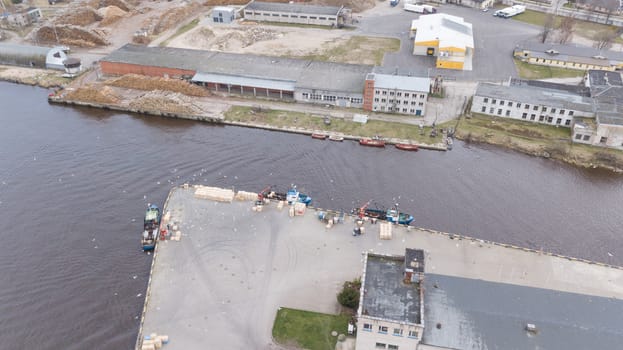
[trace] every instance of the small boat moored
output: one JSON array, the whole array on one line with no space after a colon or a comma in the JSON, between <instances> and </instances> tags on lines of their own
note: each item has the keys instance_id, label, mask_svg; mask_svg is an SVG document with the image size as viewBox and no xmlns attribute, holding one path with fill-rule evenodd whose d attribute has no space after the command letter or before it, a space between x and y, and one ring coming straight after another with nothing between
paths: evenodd
<instances>
[{"instance_id":1,"label":"small boat moored","mask_svg":"<svg viewBox=\"0 0 623 350\"><path fill-rule=\"evenodd\" d=\"M148 208L145 215L144 224L144 229L141 241L142 247L144 251L150 251L154 249L156 244L157 237L158 239L161 216L160 209L156 205L152 204Z\"/></svg>"},{"instance_id":2,"label":"small boat moored","mask_svg":"<svg viewBox=\"0 0 623 350\"><path fill-rule=\"evenodd\" d=\"M364 138L359 140L359 144L364 146L375 147L385 147L385 141L380 139L379 139Z\"/></svg>"},{"instance_id":3,"label":"small boat moored","mask_svg":"<svg viewBox=\"0 0 623 350\"><path fill-rule=\"evenodd\" d=\"M419 150L419 146L414 144L398 143L394 146L398 149L408 151L417 151Z\"/></svg>"},{"instance_id":4,"label":"small boat moored","mask_svg":"<svg viewBox=\"0 0 623 350\"><path fill-rule=\"evenodd\" d=\"M328 136L325 134L316 133L312 133L311 136L312 138L317 139L323 140L327 138Z\"/></svg>"},{"instance_id":5,"label":"small boat moored","mask_svg":"<svg viewBox=\"0 0 623 350\"><path fill-rule=\"evenodd\" d=\"M344 139L344 137L340 135L337 135L333 134L329 136L329 140L333 141L342 142Z\"/></svg>"},{"instance_id":6,"label":"small boat moored","mask_svg":"<svg viewBox=\"0 0 623 350\"><path fill-rule=\"evenodd\" d=\"M286 200L289 205L291 205L296 202L304 203L307 207L312 201L312 198L309 196L298 191L294 185L293 187L289 189L286 195Z\"/></svg>"}]
</instances>

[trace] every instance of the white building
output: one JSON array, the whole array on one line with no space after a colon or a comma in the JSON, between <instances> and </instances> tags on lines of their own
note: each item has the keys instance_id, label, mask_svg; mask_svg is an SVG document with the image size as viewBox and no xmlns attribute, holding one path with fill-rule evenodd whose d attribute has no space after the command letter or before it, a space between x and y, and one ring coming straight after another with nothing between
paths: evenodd
<instances>
[{"instance_id":1,"label":"white building","mask_svg":"<svg viewBox=\"0 0 623 350\"><path fill-rule=\"evenodd\" d=\"M423 317L424 309L423 290L422 286L424 269L424 254L423 250L407 249L405 256L392 256L367 253L364 259L364 267L359 306L357 316L357 329L356 350L377 350L381 349L396 350L415 350L422 338L424 327Z\"/></svg>"},{"instance_id":2,"label":"white building","mask_svg":"<svg viewBox=\"0 0 623 350\"><path fill-rule=\"evenodd\" d=\"M311 5L294 3L277 3L252 1L244 9L244 18L249 20L258 21L279 22L299 24L318 25L336 27L341 27L344 23L344 17L347 11L344 7Z\"/></svg>"},{"instance_id":3,"label":"white building","mask_svg":"<svg viewBox=\"0 0 623 350\"><path fill-rule=\"evenodd\" d=\"M364 109L372 111L396 113L420 116L425 114L428 95L430 91L430 78L383 74L373 73L367 74L364 95Z\"/></svg>"},{"instance_id":4,"label":"white building","mask_svg":"<svg viewBox=\"0 0 623 350\"><path fill-rule=\"evenodd\" d=\"M231 23L235 21L236 15L236 10L232 7L217 6L213 8L211 15L214 23Z\"/></svg>"},{"instance_id":5,"label":"white building","mask_svg":"<svg viewBox=\"0 0 623 350\"><path fill-rule=\"evenodd\" d=\"M474 44L472 27L471 23L464 22L463 18L440 13L422 16L412 22L410 34L414 41L413 55L433 56L437 58L435 67L440 68L464 70L472 70L472 60L474 53Z\"/></svg>"},{"instance_id":6,"label":"white building","mask_svg":"<svg viewBox=\"0 0 623 350\"><path fill-rule=\"evenodd\" d=\"M475 113L545 124L570 127L574 117L585 117L594 118L592 101L586 90L582 91L576 87L567 85L530 81L513 80L509 85L499 85L488 83L479 83L475 94L473 98L471 111Z\"/></svg>"}]
</instances>

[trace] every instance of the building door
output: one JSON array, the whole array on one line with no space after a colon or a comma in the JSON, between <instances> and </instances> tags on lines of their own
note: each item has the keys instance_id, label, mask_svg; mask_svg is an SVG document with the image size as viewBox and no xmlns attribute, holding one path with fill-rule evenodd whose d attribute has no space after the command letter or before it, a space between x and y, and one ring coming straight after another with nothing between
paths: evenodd
<instances>
[{"instance_id":1,"label":"building door","mask_svg":"<svg viewBox=\"0 0 623 350\"><path fill-rule=\"evenodd\" d=\"M416 116L421 116L422 115L422 111L419 109L417 109L416 112Z\"/></svg>"},{"instance_id":2,"label":"building door","mask_svg":"<svg viewBox=\"0 0 623 350\"><path fill-rule=\"evenodd\" d=\"M426 54L429 56L433 56L435 52L435 48L430 47L428 48L427 49Z\"/></svg>"}]
</instances>

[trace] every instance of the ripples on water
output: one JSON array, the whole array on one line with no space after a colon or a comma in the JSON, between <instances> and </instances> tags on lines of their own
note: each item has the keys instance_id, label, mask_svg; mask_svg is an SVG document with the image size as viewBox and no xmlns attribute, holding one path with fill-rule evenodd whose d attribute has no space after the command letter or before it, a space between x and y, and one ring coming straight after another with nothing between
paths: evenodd
<instances>
[{"instance_id":1,"label":"ripples on water","mask_svg":"<svg viewBox=\"0 0 623 350\"><path fill-rule=\"evenodd\" d=\"M605 172L581 170L550 161L495 148L457 143L452 152L422 151L415 153L361 147L353 142L334 143L295 135L158 118L123 115L110 112L47 105L43 89L0 83L0 217L4 225L0 250L0 349L75 349L98 348L125 349L133 347L151 258L141 252L138 242L145 206L151 202L162 205L171 186L187 182L257 191L270 184L284 188L293 183L313 197L317 207L348 210L369 200L385 207L397 202L402 210L416 215L416 225L623 265L623 246L619 237L623 219L620 212L623 178Z\"/></svg>"}]
</instances>

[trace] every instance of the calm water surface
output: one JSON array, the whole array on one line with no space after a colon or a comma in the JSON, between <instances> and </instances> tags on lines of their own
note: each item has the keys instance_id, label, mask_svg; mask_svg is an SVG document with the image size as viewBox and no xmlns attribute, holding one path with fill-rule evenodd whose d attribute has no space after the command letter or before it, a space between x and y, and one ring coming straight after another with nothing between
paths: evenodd
<instances>
[{"instance_id":1,"label":"calm water surface","mask_svg":"<svg viewBox=\"0 0 623 350\"><path fill-rule=\"evenodd\" d=\"M146 203L162 204L172 185L190 182L258 191L269 184L285 187L294 182L313 197L316 206L346 210L370 200L383 207L398 203L401 209L416 215L416 225L621 265L623 264L622 226L623 177L606 172L581 170L551 161L494 148L458 143L450 153L423 151L415 153L359 147L355 142L333 143L295 135L101 111L48 105L44 89L0 83L0 219L3 224L0 236L0 349L130 349L134 344L151 257L141 253L138 241Z\"/></svg>"}]
</instances>

